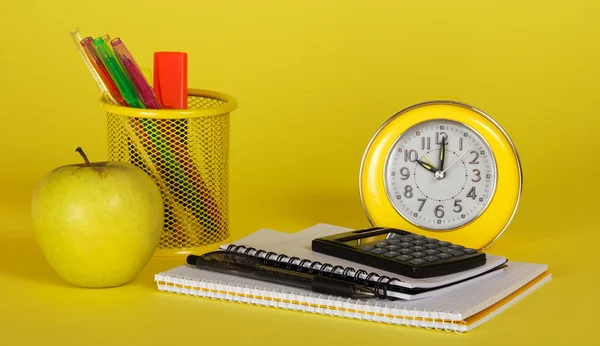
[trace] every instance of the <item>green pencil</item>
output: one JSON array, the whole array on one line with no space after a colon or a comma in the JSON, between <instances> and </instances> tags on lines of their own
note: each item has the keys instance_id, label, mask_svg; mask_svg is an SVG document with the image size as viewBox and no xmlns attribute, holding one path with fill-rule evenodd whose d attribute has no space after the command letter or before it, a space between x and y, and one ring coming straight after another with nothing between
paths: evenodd
<instances>
[{"instance_id":1,"label":"green pencil","mask_svg":"<svg viewBox=\"0 0 600 346\"><path fill-rule=\"evenodd\" d=\"M110 40L110 36L106 35L103 37L94 38L93 43L97 50L101 60L107 68L109 74L115 83L121 94L130 107L141 108L145 108L137 94L131 82L119 64L113 51L108 45L107 40Z\"/></svg>"}]
</instances>

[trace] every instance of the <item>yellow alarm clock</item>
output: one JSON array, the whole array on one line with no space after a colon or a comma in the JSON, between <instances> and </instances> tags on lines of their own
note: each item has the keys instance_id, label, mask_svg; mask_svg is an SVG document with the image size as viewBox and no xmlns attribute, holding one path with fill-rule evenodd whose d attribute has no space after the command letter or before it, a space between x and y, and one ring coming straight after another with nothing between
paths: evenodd
<instances>
[{"instance_id":1,"label":"yellow alarm clock","mask_svg":"<svg viewBox=\"0 0 600 346\"><path fill-rule=\"evenodd\" d=\"M367 146L361 164L359 180L360 198L367 217L372 225L399 228L415 233L477 249L483 250L493 243L509 225L517 210L522 190L523 176L519 157L514 144L506 132L492 117L469 105L452 101L430 101L411 106L395 114L378 129Z\"/></svg>"}]
</instances>

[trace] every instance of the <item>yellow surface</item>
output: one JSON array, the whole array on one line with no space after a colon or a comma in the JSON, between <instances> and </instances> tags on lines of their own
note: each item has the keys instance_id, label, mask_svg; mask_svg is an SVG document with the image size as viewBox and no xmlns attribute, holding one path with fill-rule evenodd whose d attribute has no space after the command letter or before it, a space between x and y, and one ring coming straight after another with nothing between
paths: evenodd
<instances>
[{"instance_id":1,"label":"yellow surface","mask_svg":"<svg viewBox=\"0 0 600 346\"><path fill-rule=\"evenodd\" d=\"M600 3L593 1L357 1L209 1L165 2L107 0L98 6L72 1L30 1L2 1L1 69L0 140L3 149L0 176L0 345L168 345L172 344L305 345L367 345L373 341L457 345L532 345L597 344L598 275L596 250L579 252L585 244L600 244L597 225L599 185L597 178L600 114L597 98L600 76L600 23L597 19ZM68 34L75 25L85 34L120 36L142 66L152 66L152 53L157 50L182 50L189 53L189 87L221 91L236 97L239 103L232 116L230 171L230 222L233 239L265 226L291 232L321 221L353 228L368 225L358 197L358 172L362 154L372 134L385 120L404 107L432 99L451 99L468 103L494 116L516 143L524 168L524 191L519 210L509 229L488 251L514 260L548 263L554 275L550 283L470 333L459 335L163 294L156 292L152 274L182 263L176 260L153 260L132 284L109 290L85 290L68 287L50 270L32 239L27 207L35 184L49 169L80 160L74 148L82 146L91 160L105 159L107 151L104 114L97 105L98 93Z\"/></svg>"},{"instance_id":2,"label":"yellow surface","mask_svg":"<svg viewBox=\"0 0 600 346\"><path fill-rule=\"evenodd\" d=\"M466 109L472 105L457 105L436 102L425 105L415 105L415 108L402 110L402 114L393 117L375 134L365 154L360 178L362 198L368 218L376 225L394 227L477 249L486 249L499 237L513 216L522 188L522 179L517 154L502 129L496 126L492 120L481 114L482 110ZM388 154L398 138L410 128L420 123L441 118L455 121L472 129L481 136L490 147L493 153L497 171L496 189L492 199L482 214L467 224L447 232L431 231L418 227L402 217L388 199L384 179L384 170Z\"/></svg>"}]
</instances>

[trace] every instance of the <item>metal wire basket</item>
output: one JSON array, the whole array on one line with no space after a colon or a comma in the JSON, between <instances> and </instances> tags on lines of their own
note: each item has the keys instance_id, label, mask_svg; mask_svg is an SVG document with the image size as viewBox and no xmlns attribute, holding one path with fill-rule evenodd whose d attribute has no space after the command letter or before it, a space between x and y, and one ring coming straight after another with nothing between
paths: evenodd
<instances>
[{"instance_id":1,"label":"metal wire basket","mask_svg":"<svg viewBox=\"0 0 600 346\"><path fill-rule=\"evenodd\" d=\"M164 229L155 256L174 256L192 253L197 248L224 240L229 236L228 219L228 167L230 112L237 108L237 101L229 95L205 90L190 89L188 93L188 108L181 110L162 110L131 108L113 105L101 101L101 108L107 112L108 160L129 162L141 168L155 180L163 195L164 207Z\"/></svg>"}]
</instances>

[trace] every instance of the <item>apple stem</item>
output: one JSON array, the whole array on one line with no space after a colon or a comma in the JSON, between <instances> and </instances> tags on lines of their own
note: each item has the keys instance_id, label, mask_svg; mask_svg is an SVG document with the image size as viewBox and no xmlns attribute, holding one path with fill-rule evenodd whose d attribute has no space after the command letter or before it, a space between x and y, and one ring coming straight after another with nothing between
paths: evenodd
<instances>
[{"instance_id":1,"label":"apple stem","mask_svg":"<svg viewBox=\"0 0 600 346\"><path fill-rule=\"evenodd\" d=\"M87 166L91 165L86 155L82 149L81 147L77 147L76 150L83 158Z\"/></svg>"}]
</instances>

